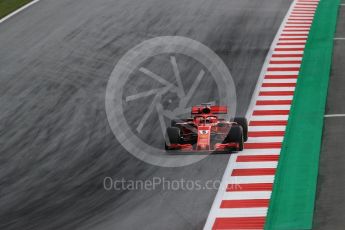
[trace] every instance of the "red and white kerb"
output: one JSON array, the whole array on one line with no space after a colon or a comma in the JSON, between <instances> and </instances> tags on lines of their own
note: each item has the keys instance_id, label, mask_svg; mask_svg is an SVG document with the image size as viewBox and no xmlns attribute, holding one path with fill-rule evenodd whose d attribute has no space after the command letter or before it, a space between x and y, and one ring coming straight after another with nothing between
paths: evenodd
<instances>
[{"instance_id":1,"label":"red and white kerb","mask_svg":"<svg viewBox=\"0 0 345 230\"><path fill-rule=\"evenodd\" d=\"M292 5L274 42L271 55L264 76L249 123L248 143L246 142L244 151L232 155L222 180L222 185L219 190L210 212L204 229L263 229L271 195L277 165L293 97L306 42L314 15L319 2L318 0L295 0Z\"/></svg>"}]
</instances>

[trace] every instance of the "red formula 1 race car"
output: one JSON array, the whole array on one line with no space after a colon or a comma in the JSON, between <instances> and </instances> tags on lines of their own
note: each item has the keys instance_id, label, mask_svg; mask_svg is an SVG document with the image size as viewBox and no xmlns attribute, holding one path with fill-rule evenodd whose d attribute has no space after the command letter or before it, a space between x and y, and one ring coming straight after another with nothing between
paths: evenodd
<instances>
[{"instance_id":1,"label":"red formula 1 race car","mask_svg":"<svg viewBox=\"0 0 345 230\"><path fill-rule=\"evenodd\" d=\"M165 149L168 150L195 151L211 151L220 152L241 151L243 150L244 141L247 141L248 126L246 118L236 118L232 121L228 121L219 117L220 114L227 114L227 106L212 106L207 104L203 104L200 106L196 106L192 107L191 118L171 121L171 127L167 127Z\"/></svg>"}]
</instances>

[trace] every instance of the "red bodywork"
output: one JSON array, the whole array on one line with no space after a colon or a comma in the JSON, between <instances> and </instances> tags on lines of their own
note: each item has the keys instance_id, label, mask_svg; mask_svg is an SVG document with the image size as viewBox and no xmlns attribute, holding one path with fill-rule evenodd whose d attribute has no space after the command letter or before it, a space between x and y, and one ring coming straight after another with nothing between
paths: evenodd
<instances>
[{"instance_id":1,"label":"red bodywork","mask_svg":"<svg viewBox=\"0 0 345 230\"><path fill-rule=\"evenodd\" d=\"M166 147L170 150L193 151L227 151L239 148L239 143L235 142L229 142L225 141L230 129L232 125L236 124L238 123L227 121L218 117L219 114L227 114L227 106L193 106L191 112L192 118L182 120L176 123L176 127L180 128L185 143L177 144L171 144Z\"/></svg>"}]
</instances>

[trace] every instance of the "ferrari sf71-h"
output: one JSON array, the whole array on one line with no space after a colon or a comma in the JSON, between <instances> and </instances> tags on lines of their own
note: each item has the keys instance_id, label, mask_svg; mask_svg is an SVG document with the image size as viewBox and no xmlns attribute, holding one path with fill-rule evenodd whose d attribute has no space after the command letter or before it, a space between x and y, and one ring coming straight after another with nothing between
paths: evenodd
<instances>
[{"instance_id":1,"label":"ferrari sf71-h","mask_svg":"<svg viewBox=\"0 0 345 230\"><path fill-rule=\"evenodd\" d=\"M165 146L166 150L195 151L209 151L222 152L241 151L243 150L244 142L247 141L248 126L246 118L236 117L232 121L219 117L223 114L227 114L228 110L226 106L212 106L207 104L203 104L200 106L193 106L191 112L191 118L176 120L171 120L171 127L168 127L166 131Z\"/></svg>"}]
</instances>

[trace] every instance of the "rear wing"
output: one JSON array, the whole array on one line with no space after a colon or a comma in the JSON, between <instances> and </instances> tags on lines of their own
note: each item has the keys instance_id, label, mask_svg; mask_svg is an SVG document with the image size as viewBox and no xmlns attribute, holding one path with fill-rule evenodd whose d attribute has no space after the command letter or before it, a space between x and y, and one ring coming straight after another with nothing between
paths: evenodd
<instances>
[{"instance_id":1,"label":"rear wing","mask_svg":"<svg viewBox=\"0 0 345 230\"><path fill-rule=\"evenodd\" d=\"M227 114L228 112L227 106L193 106L191 112L192 115L209 113L216 114Z\"/></svg>"}]
</instances>

